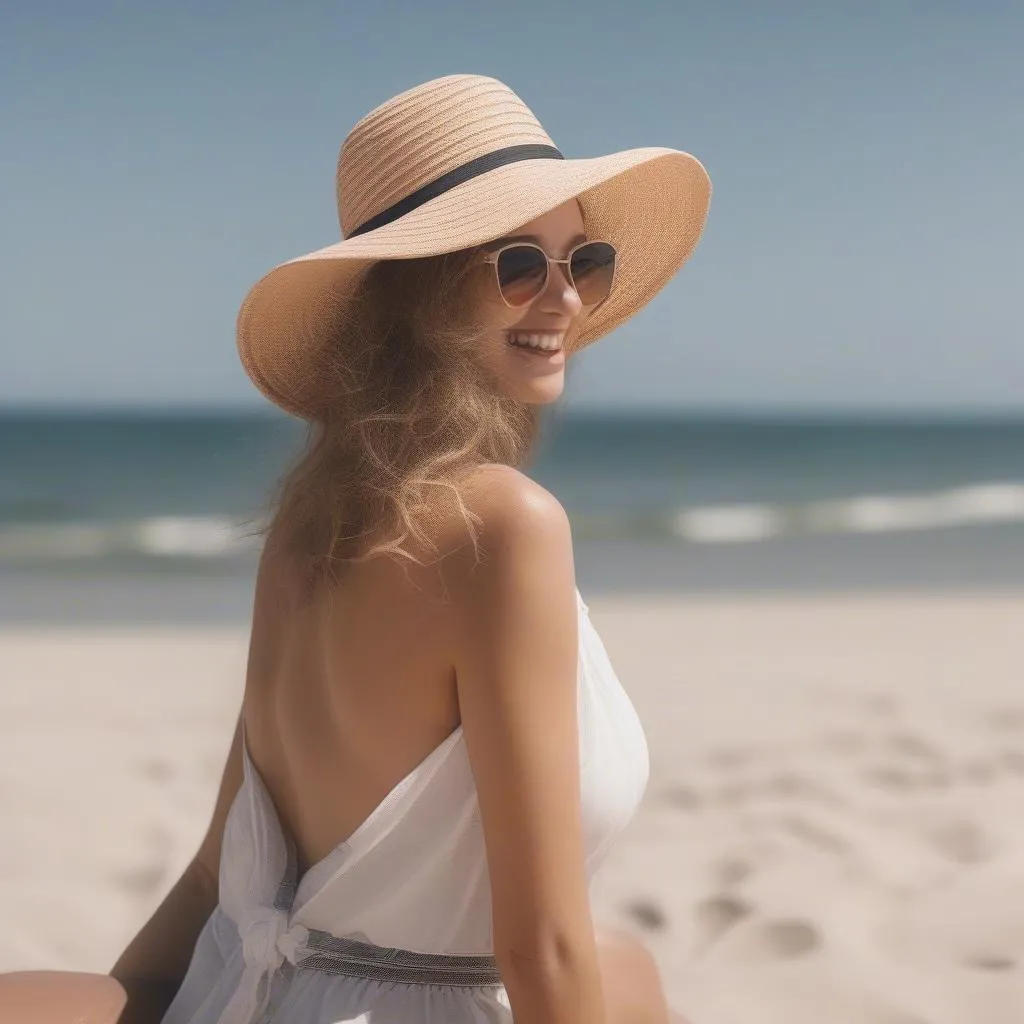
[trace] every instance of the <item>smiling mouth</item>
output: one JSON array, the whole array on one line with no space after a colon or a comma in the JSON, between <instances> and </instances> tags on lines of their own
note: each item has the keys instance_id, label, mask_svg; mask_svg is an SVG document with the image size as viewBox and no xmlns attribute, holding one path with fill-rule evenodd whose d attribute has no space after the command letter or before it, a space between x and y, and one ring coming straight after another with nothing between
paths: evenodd
<instances>
[{"instance_id":1,"label":"smiling mouth","mask_svg":"<svg viewBox=\"0 0 1024 1024\"><path fill-rule=\"evenodd\" d=\"M509 331L507 335L507 341L509 345L522 351L543 355L551 355L561 353L563 349L564 333L547 332Z\"/></svg>"}]
</instances>

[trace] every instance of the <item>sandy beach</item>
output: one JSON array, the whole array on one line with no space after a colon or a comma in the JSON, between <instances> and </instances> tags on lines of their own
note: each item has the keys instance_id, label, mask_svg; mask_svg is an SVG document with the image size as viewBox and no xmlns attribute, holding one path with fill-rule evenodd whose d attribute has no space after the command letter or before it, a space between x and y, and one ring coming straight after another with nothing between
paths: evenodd
<instances>
[{"instance_id":1,"label":"sandy beach","mask_svg":"<svg viewBox=\"0 0 1024 1024\"><path fill-rule=\"evenodd\" d=\"M596 915L642 933L659 960L672 1004L701 1024L1021 1024L1024 1010L1024 590L997 592L587 598L592 618L646 726L653 771L643 807L594 882ZM0 847L0 970L51 968L105 971L184 868L205 829L242 691L247 630L237 627L109 628L21 627L0 630L0 796L6 820Z\"/></svg>"}]
</instances>

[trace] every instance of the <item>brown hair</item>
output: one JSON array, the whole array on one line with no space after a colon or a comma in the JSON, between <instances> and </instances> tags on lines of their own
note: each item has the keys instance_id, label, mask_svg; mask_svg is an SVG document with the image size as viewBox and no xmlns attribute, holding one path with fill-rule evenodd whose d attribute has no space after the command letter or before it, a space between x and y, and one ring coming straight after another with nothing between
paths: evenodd
<instances>
[{"instance_id":1,"label":"brown hair","mask_svg":"<svg viewBox=\"0 0 1024 1024\"><path fill-rule=\"evenodd\" d=\"M317 417L309 423L304 449L278 485L265 545L286 555L310 585L340 578L344 566L380 555L424 564L406 548L410 537L437 551L423 526L445 491L459 509L475 548L478 520L462 502L457 482L468 471L485 462L522 467L537 435L540 415L534 406L498 394L475 355L488 327L466 288L477 264L474 249L427 258L380 261L372 265L363 278L337 342L316 367L322 398ZM363 538L372 531L382 539L363 550Z\"/></svg>"}]
</instances>

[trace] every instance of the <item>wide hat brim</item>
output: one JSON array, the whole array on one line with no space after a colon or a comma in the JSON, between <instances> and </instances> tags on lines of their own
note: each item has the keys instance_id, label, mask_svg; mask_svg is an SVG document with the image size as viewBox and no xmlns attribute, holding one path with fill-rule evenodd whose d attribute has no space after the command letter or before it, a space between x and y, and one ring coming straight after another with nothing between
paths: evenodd
<instances>
[{"instance_id":1,"label":"wide hat brim","mask_svg":"<svg viewBox=\"0 0 1024 1024\"><path fill-rule=\"evenodd\" d=\"M534 159L504 166L469 179L386 225L299 257L275 267L252 287L240 308L236 339L244 368L258 388L276 405L304 419L316 418L319 406L316 366L325 346L337 344L347 305L363 274L375 261L433 256L476 246L502 236L573 198L579 200L588 236L614 243L618 253L615 285L610 296L589 314L574 347L574 352L610 332L649 302L690 257L700 239L710 202L711 184L706 170L694 156L671 148L645 147L587 159Z\"/></svg>"}]
</instances>

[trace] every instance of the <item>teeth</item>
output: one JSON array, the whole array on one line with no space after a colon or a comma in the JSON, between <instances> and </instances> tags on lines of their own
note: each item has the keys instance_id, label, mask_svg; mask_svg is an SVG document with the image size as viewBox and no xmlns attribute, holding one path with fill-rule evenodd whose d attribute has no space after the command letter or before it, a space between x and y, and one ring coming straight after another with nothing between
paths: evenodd
<instances>
[{"instance_id":1,"label":"teeth","mask_svg":"<svg viewBox=\"0 0 1024 1024\"><path fill-rule=\"evenodd\" d=\"M554 335L545 333L529 332L509 332L509 339L511 344L525 347L529 347L546 351L556 351L561 347L562 335Z\"/></svg>"}]
</instances>

